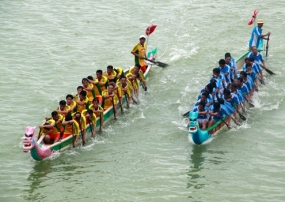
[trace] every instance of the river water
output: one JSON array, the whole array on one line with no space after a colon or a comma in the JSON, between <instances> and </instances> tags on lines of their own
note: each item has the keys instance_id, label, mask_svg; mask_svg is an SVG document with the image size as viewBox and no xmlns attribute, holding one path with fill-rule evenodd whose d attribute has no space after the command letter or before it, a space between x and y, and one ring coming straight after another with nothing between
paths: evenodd
<instances>
[{"instance_id":1,"label":"river water","mask_svg":"<svg viewBox=\"0 0 285 202\"><path fill-rule=\"evenodd\" d=\"M246 1L207 0L201 1L194 0L136 1L35 1L31 0L17 1L2 0L0 6L0 61L1 69L0 80L1 100L0 121L1 125L0 158L0 201L10 202L27 201L160 201L284 201L285 176L284 129L283 113L285 108L284 97L284 34L285 16L284 12L285 1L274 2L267 0L258 3ZM131 107L124 115L106 125L102 134L95 140L89 140L87 146L72 149L41 162L36 162L27 154L22 152L21 144L26 125L39 126L67 93L74 93L82 78L94 74L97 69L104 69L110 64L127 68L133 64L133 58L130 51L146 28L153 23L158 25L154 33L150 35L148 49L157 46L159 60L171 64L166 68L154 67L148 78L148 93L140 95L140 105ZM185 119L181 115L192 108L199 89L207 82L213 69L226 52L230 52L236 59L245 52L252 27L247 25L254 9L260 9L258 17L264 19L264 32L272 31L269 47L269 56L266 60L269 69L275 72L275 76L266 75L266 86L260 86L260 92L254 97L255 108L249 109L246 122L239 126L218 135L208 144L200 146L193 145L188 139Z\"/></svg>"}]
</instances>

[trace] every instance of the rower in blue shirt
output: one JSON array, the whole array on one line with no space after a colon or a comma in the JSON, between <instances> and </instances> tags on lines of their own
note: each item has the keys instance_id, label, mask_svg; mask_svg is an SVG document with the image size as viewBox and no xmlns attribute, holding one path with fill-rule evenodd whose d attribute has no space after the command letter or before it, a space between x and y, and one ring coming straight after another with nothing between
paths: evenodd
<instances>
[{"instance_id":1,"label":"rower in blue shirt","mask_svg":"<svg viewBox=\"0 0 285 202\"><path fill-rule=\"evenodd\" d=\"M203 130L205 130L207 127L209 116L209 112L208 114L209 110L208 107L205 105L206 103L202 101L201 101L196 108L193 109L193 112L198 112L198 122L201 126L200 128Z\"/></svg>"},{"instance_id":2,"label":"rower in blue shirt","mask_svg":"<svg viewBox=\"0 0 285 202\"><path fill-rule=\"evenodd\" d=\"M238 71L236 65L235 59L231 57L231 54L229 53L225 53L225 58L226 66L227 64L230 68L230 79L232 84L233 81L236 77L236 75Z\"/></svg>"},{"instance_id":3,"label":"rower in blue shirt","mask_svg":"<svg viewBox=\"0 0 285 202\"><path fill-rule=\"evenodd\" d=\"M218 68L214 68L213 71L213 75L210 79L210 82L213 82L212 79L216 80L216 97L218 97L223 93L223 89L227 87L226 84L226 80L223 74L220 73L220 69Z\"/></svg>"},{"instance_id":4,"label":"rower in blue shirt","mask_svg":"<svg viewBox=\"0 0 285 202\"><path fill-rule=\"evenodd\" d=\"M209 123L208 127L210 127L217 122L223 118L225 118L227 116L227 112L221 107L220 103L216 102L213 104L213 108L214 109L210 110L210 115L212 119L211 120ZM212 131L209 131L210 134L212 134L216 131L210 130Z\"/></svg>"},{"instance_id":5,"label":"rower in blue shirt","mask_svg":"<svg viewBox=\"0 0 285 202\"><path fill-rule=\"evenodd\" d=\"M224 59L220 59L219 62L219 66L218 68L220 69L220 73L224 75L226 83L227 83L227 87L229 84L230 82L231 84L230 73L230 68L227 64L226 66L226 61Z\"/></svg>"},{"instance_id":6,"label":"rower in blue shirt","mask_svg":"<svg viewBox=\"0 0 285 202\"><path fill-rule=\"evenodd\" d=\"M248 103L250 101L249 96L249 90L247 86L243 83L243 78L241 75L238 79L237 77L236 85L237 83L237 88L240 92L241 90L242 95Z\"/></svg>"},{"instance_id":7,"label":"rower in blue shirt","mask_svg":"<svg viewBox=\"0 0 285 202\"><path fill-rule=\"evenodd\" d=\"M249 45L251 51L252 47L255 47L260 48L261 45L262 47L262 42L261 44L262 39L268 40L271 33L269 32L266 34L262 34L262 27L264 23L265 22L261 19L260 18L257 22L257 26L253 28L250 40L249 41ZM264 37L269 36L266 38Z\"/></svg>"},{"instance_id":8,"label":"rower in blue shirt","mask_svg":"<svg viewBox=\"0 0 285 202\"><path fill-rule=\"evenodd\" d=\"M258 91L258 82L257 75L253 70L252 72L252 68L251 64L247 64L246 67L246 74L247 72L248 76L251 76L252 80L253 81L255 90Z\"/></svg>"}]
</instances>

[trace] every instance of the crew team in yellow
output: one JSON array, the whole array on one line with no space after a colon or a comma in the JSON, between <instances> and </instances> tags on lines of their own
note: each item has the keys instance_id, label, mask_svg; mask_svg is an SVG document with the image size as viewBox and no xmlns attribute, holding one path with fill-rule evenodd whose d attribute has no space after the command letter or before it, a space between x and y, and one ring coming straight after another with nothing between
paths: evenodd
<instances>
[{"instance_id":1,"label":"crew team in yellow","mask_svg":"<svg viewBox=\"0 0 285 202\"><path fill-rule=\"evenodd\" d=\"M145 36L141 35L138 43L134 46L131 52L135 58L135 63L134 67L130 68L127 75L120 66L115 68L111 65L107 66L106 71L98 70L96 72L96 78L89 76L82 79L82 85L77 87L77 95L72 95L70 94L66 95L66 100L61 100L58 107L51 113L51 117L46 117L46 121L41 125L38 138L43 138L45 144L53 144L63 139L75 136L73 143L73 147L75 147L81 134L82 140L82 144L85 145L86 125L91 125L91 136L96 137L96 118L100 120L99 132L103 130L104 120L104 111L108 110L112 106L114 110L114 118L116 119L118 113L117 110L117 102L122 113L124 112L123 105L123 99L126 99L128 109L130 106L130 100L132 100L134 104L138 104L136 98L139 94L139 85L142 85L143 89L147 92L147 85L144 77L144 73L147 69L147 65L145 61L146 55L146 51Z\"/></svg>"}]
</instances>

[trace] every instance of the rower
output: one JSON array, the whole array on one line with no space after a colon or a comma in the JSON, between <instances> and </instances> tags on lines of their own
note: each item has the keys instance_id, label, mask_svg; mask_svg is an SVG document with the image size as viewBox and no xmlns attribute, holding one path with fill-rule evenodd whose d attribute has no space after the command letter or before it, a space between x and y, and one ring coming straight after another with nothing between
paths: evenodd
<instances>
[{"instance_id":1,"label":"rower","mask_svg":"<svg viewBox=\"0 0 285 202\"><path fill-rule=\"evenodd\" d=\"M109 85L107 89L108 90L106 90L102 92L103 100L102 106L104 110L105 111L111 107L113 106L114 113L114 117L116 120L117 114L117 101L118 99L115 93L114 92L114 87L113 85Z\"/></svg>"},{"instance_id":2,"label":"rower","mask_svg":"<svg viewBox=\"0 0 285 202\"><path fill-rule=\"evenodd\" d=\"M146 71L147 67L145 60L146 56L146 48L145 39L146 39L144 35L141 35L139 39L139 43L136 44L133 48L131 52L134 56L135 63L136 65L139 64L143 73Z\"/></svg>"},{"instance_id":3,"label":"rower","mask_svg":"<svg viewBox=\"0 0 285 202\"><path fill-rule=\"evenodd\" d=\"M233 84L232 82L231 89L231 93L233 93L238 96L239 102L242 106L246 100L245 99L242 93L238 88L238 86L236 82L234 82Z\"/></svg>"},{"instance_id":4,"label":"rower","mask_svg":"<svg viewBox=\"0 0 285 202\"><path fill-rule=\"evenodd\" d=\"M137 83L141 82L142 84L143 89L146 91L147 91L147 85L144 77L144 73L141 69L141 66L138 64L137 64L132 68L130 68L129 72L133 74L134 75L136 75Z\"/></svg>"},{"instance_id":5,"label":"rower","mask_svg":"<svg viewBox=\"0 0 285 202\"><path fill-rule=\"evenodd\" d=\"M226 83L224 75L220 73L220 69L218 68L214 68L213 71L213 75L210 80L210 82L213 82L212 79L216 80L216 96L218 97L223 93L223 89L226 87Z\"/></svg>"},{"instance_id":6,"label":"rower","mask_svg":"<svg viewBox=\"0 0 285 202\"><path fill-rule=\"evenodd\" d=\"M221 107L220 103L216 102L213 105L213 109L209 111L211 112L209 113L212 119L211 120L208 125L208 129L209 128L217 122L226 116L227 112ZM215 132L214 129L208 132L211 134L213 134Z\"/></svg>"},{"instance_id":7,"label":"rower","mask_svg":"<svg viewBox=\"0 0 285 202\"><path fill-rule=\"evenodd\" d=\"M87 78L83 78L82 80L82 84L85 92L86 90L87 94L87 95L89 102L92 102L95 97L96 97L95 92L93 86L94 85L90 82L89 81Z\"/></svg>"},{"instance_id":8,"label":"rower","mask_svg":"<svg viewBox=\"0 0 285 202\"><path fill-rule=\"evenodd\" d=\"M247 57L252 58L254 58L254 62L258 65L262 67L263 69L267 69L266 66L265 61L262 55L262 54L259 53L257 49L258 48L254 46L253 45L252 50L248 55ZM263 78L262 69L260 72L262 78ZM263 64L260 64L261 63Z\"/></svg>"},{"instance_id":9,"label":"rower","mask_svg":"<svg viewBox=\"0 0 285 202\"><path fill-rule=\"evenodd\" d=\"M56 143L61 137L63 135L64 129L62 125L63 117L62 115L58 114L58 112L54 111L51 114L52 117L46 117L46 122L47 122L51 123L47 125L41 125L40 128L51 129L49 128L53 129L49 131L48 136L47 134L44 138L45 143L48 144Z\"/></svg>"},{"instance_id":10,"label":"rower","mask_svg":"<svg viewBox=\"0 0 285 202\"><path fill-rule=\"evenodd\" d=\"M108 78L102 75L103 74L102 70L98 70L96 71L97 81L98 81L102 92L107 89L108 85L109 85L108 82Z\"/></svg>"},{"instance_id":11,"label":"rower","mask_svg":"<svg viewBox=\"0 0 285 202\"><path fill-rule=\"evenodd\" d=\"M84 87L83 89L83 86L78 86L77 89L77 93L74 97L75 102L77 100L79 100L79 95L82 90L83 92Z\"/></svg>"},{"instance_id":12,"label":"rower","mask_svg":"<svg viewBox=\"0 0 285 202\"><path fill-rule=\"evenodd\" d=\"M76 107L77 106L75 100L74 102L74 98L73 95L69 94L66 96L66 105L69 106L70 110L69 114L74 112Z\"/></svg>"},{"instance_id":13,"label":"rower","mask_svg":"<svg viewBox=\"0 0 285 202\"><path fill-rule=\"evenodd\" d=\"M226 88L231 82L230 75L230 71L231 71L229 66L227 64L226 66L226 61L224 59L220 59L219 62L219 67L218 67L220 70L221 74L223 74L225 78L226 84Z\"/></svg>"},{"instance_id":14,"label":"rower","mask_svg":"<svg viewBox=\"0 0 285 202\"><path fill-rule=\"evenodd\" d=\"M96 134L96 116L92 109L86 109L84 110L83 110L81 114L83 115L81 116L84 116L86 120L86 124L89 124L91 128L91 136L95 138Z\"/></svg>"},{"instance_id":15,"label":"rower","mask_svg":"<svg viewBox=\"0 0 285 202\"><path fill-rule=\"evenodd\" d=\"M116 76L119 81L121 77L125 77L125 74L122 68L121 67L117 67L113 69L115 70L113 71L116 71L117 76Z\"/></svg>"},{"instance_id":16,"label":"rower","mask_svg":"<svg viewBox=\"0 0 285 202\"><path fill-rule=\"evenodd\" d=\"M59 107L55 110L57 112L64 117L70 112L70 108L67 104L65 100L61 100L59 103Z\"/></svg>"},{"instance_id":17,"label":"rower","mask_svg":"<svg viewBox=\"0 0 285 202\"><path fill-rule=\"evenodd\" d=\"M230 68L230 74L231 84L233 81L236 77L237 72L238 72L235 60L228 51L226 54L225 52L225 56L226 66L227 64Z\"/></svg>"},{"instance_id":18,"label":"rower","mask_svg":"<svg viewBox=\"0 0 285 202\"><path fill-rule=\"evenodd\" d=\"M207 107L209 107L211 104L211 100L209 98L209 93L206 91L202 93L200 99L199 99L196 101L195 106L197 106L200 102L204 102Z\"/></svg>"},{"instance_id":19,"label":"rower","mask_svg":"<svg viewBox=\"0 0 285 202\"><path fill-rule=\"evenodd\" d=\"M199 125L201 125L200 129L205 130L207 127L209 115L209 110L204 101L201 101L198 103L198 107L193 109L193 112L198 112L198 121Z\"/></svg>"},{"instance_id":20,"label":"rower","mask_svg":"<svg viewBox=\"0 0 285 202\"><path fill-rule=\"evenodd\" d=\"M249 90L247 86L243 83L244 79L243 76L239 76L241 77L237 78L236 82L238 90L240 90L242 94L242 95L245 99L248 103L250 101L249 97L250 99L249 94Z\"/></svg>"},{"instance_id":21,"label":"rower","mask_svg":"<svg viewBox=\"0 0 285 202\"><path fill-rule=\"evenodd\" d=\"M112 65L108 65L110 66L107 66L107 71L104 72L103 75L104 76L108 79L109 82L111 79L115 79L117 75L117 72L114 70Z\"/></svg>"},{"instance_id":22,"label":"rower","mask_svg":"<svg viewBox=\"0 0 285 202\"><path fill-rule=\"evenodd\" d=\"M127 107L129 108L130 103L130 99L132 99L135 104L138 104L136 100L134 98L134 94L133 89L131 83L125 78L127 77L122 76L120 79L120 83L119 81L118 86L121 88L122 92L122 97L124 97L125 95L127 102Z\"/></svg>"},{"instance_id":23,"label":"rower","mask_svg":"<svg viewBox=\"0 0 285 202\"><path fill-rule=\"evenodd\" d=\"M252 65L250 64L246 64L246 71L247 75L251 77L253 82L254 82L254 85L255 91L258 91L258 83L257 74L253 71L252 70Z\"/></svg>"},{"instance_id":24,"label":"rower","mask_svg":"<svg viewBox=\"0 0 285 202\"><path fill-rule=\"evenodd\" d=\"M130 82L132 89L132 94L137 96L138 98L139 92L139 88L136 78L137 76L131 73L127 73L129 74L126 74L126 77L129 84Z\"/></svg>"},{"instance_id":25,"label":"rower","mask_svg":"<svg viewBox=\"0 0 285 202\"><path fill-rule=\"evenodd\" d=\"M247 87L249 91L249 95L248 97L250 101L253 94L254 88L253 89L254 85L253 87L254 84L251 78L250 79L250 75L249 77L246 72L242 71L240 73L241 77L242 75L243 81L243 82Z\"/></svg>"},{"instance_id":26,"label":"rower","mask_svg":"<svg viewBox=\"0 0 285 202\"><path fill-rule=\"evenodd\" d=\"M120 86L118 86L116 80L117 80L115 76L115 79L113 79L109 80L109 85L113 85L114 87L114 92L117 96L118 100L119 98L119 103L121 110L122 114L124 111L123 111L122 96L122 91Z\"/></svg>"},{"instance_id":27,"label":"rower","mask_svg":"<svg viewBox=\"0 0 285 202\"><path fill-rule=\"evenodd\" d=\"M75 101L77 105L77 111L81 113L84 109L88 109L88 108L90 104L89 100L88 100L86 91L81 91L79 95L79 99L76 99Z\"/></svg>"},{"instance_id":28,"label":"rower","mask_svg":"<svg viewBox=\"0 0 285 202\"><path fill-rule=\"evenodd\" d=\"M78 123L80 132L78 133L82 134L82 145L84 146L86 142L85 140L86 138L86 120L84 116L83 117L79 111L76 112L72 114L74 115L72 115L74 120Z\"/></svg>"},{"instance_id":29,"label":"rower","mask_svg":"<svg viewBox=\"0 0 285 202\"><path fill-rule=\"evenodd\" d=\"M64 128L64 133L62 137L62 139L64 139L68 137L73 135L75 136L75 140L73 142L73 147L75 147L77 143L79 136L79 127L78 123L74 120L73 120L71 115L69 113L65 118L62 123L65 127Z\"/></svg>"},{"instance_id":30,"label":"rower","mask_svg":"<svg viewBox=\"0 0 285 202\"><path fill-rule=\"evenodd\" d=\"M87 78L89 82L93 84L93 88L95 93L95 96L101 106L102 103L102 92L101 87L98 81L98 79L94 79L92 76L88 76Z\"/></svg>"},{"instance_id":31,"label":"rower","mask_svg":"<svg viewBox=\"0 0 285 202\"><path fill-rule=\"evenodd\" d=\"M93 111L96 116L96 117L100 117L100 124L99 131L101 132L103 128L104 116L103 111L104 113L104 109L99 105L99 101L95 98L92 103L89 107L89 109L93 110Z\"/></svg>"}]
</instances>

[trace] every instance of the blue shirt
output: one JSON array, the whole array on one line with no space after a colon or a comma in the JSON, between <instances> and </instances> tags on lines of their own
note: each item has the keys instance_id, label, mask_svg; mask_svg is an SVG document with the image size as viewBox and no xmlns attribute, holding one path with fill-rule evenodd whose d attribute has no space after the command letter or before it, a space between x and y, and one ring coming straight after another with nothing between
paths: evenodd
<instances>
[{"instance_id":1,"label":"blue shirt","mask_svg":"<svg viewBox=\"0 0 285 202\"><path fill-rule=\"evenodd\" d=\"M221 105L220 111L216 110L213 108L212 112L218 112L219 114L219 116L212 116L213 119L217 122L222 118L228 115L228 112L224 109L226 108Z\"/></svg>"},{"instance_id":2,"label":"blue shirt","mask_svg":"<svg viewBox=\"0 0 285 202\"><path fill-rule=\"evenodd\" d=\"M253 81L254 84L255 79L256 81L257 76L255 72L253 70L251 74L248 74L249 77L250 75Z\"/></svg>"},{"instance_id":3,"label":"blue shirt","mask_svg":"<svg viewBox=\"0 0 285 202\"><path fill-rule=\"evenodd\" d=\"M262 29L257 26L253 28L250 40L249 41L249 45L250 47L255 46L258 48L259 48L260 43L261 45L262 38L260 38L260 35L262 35Z\"/></svg>"},{"instance_id":4,"label":"blue shirt","mask_svg":"<svg viewBox=\"0 0 285 202\"><path fill-rule=\"evenodd\" d=\"M206 105L203 111L199 111L198 107L192 110L194 112L202 112L207 111L208 113L209 110L207 106ZM208 114L202 115L199 114L198 117L198 119L208 119Z\"/></svg>"},{"instance_id":5,"label":"blue shirt","mask_svg":"<svg viewBox=\"0 0 285 202\"><path fill-rule=\"evenodd\" d=\"M238 87L238 90L240 90L243 96L247 95L249 93L249 89L248 89L247 85L246 85L243 83L242 87Z\"/></svg>"},{"instance_id":6,"label":"blue shirt","mask_svg":"<svg viewBox=\"0 0 285 202\"><path fill-rule=\"evenodd\" d=\"M227 108L231 115L232 114L235 112L235 109L230 102L225 101L224 104Z\"/></svg>"},{"instance_id":7,"label":"blue shirt","mask_svg":"<svg viewBox=\"0 0 285 202\"><path fill-rule=\"evenodd\" d=\"M254 58L254 62L258 64L261 62L265 62L264 61L262 54L261 55L258 51L257 55L255 55L251 52L250 52L247 57L250 58Z\"/></svg>"},{"instance_id":8,"label":"blue shirt","mask_svg":"<svg viewBox=\"0 0 285 202\"><path fill-rule=\"evenodd\" d=\"M224 68L219 67L221 66L217 67L220 69L221 74L223 74L225 78L226 82L230 82L230 66L226 65L225 66ZM228 74L226 77L225 73L229 73Z\"/></svg>"},{"instance_id":9,"label":"blue shirt","mask_svg":"<svg viewBox=\"0 0 285 202\"><path fill-rule=\"evenodd\" d=\"M255 85L254 81L251 75L250 76L248 73L247 78L253 88L254 84Z\"/></svg>"}]
</instances>

